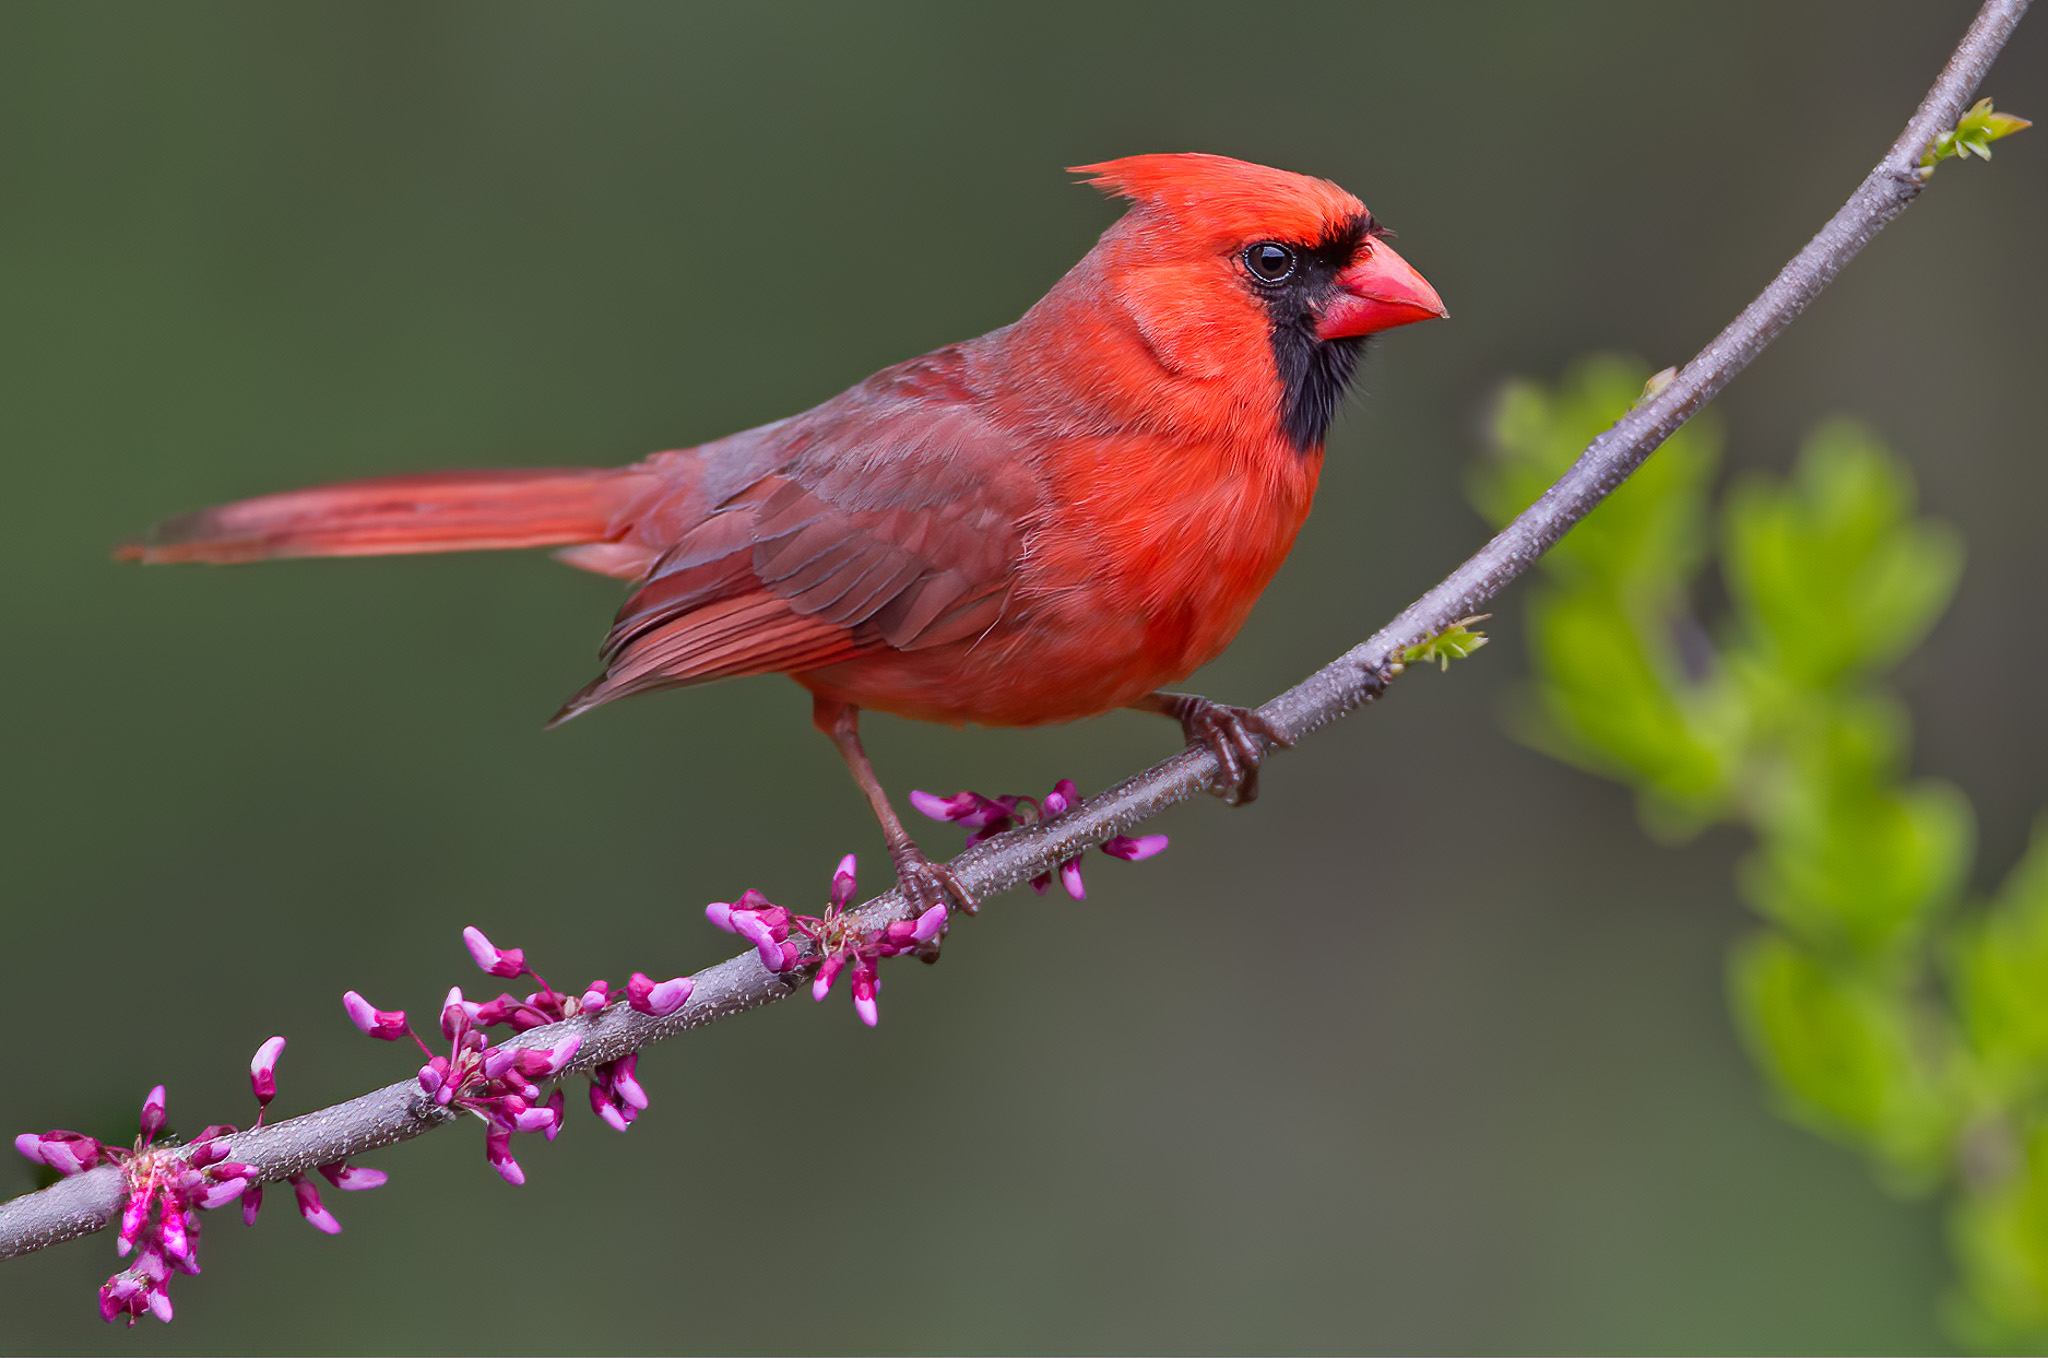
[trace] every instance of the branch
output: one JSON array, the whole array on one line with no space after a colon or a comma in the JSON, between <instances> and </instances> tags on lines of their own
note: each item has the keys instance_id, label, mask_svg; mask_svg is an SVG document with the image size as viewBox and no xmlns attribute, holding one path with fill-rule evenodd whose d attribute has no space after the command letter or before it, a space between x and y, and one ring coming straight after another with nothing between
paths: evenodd
<instances>
[{"instance_id":1,"label":"branch","mask_svg":"<svg viewBox=\"0 0 2048 1358\"><path fill-rule=\"evenodd\" d=\"M1377 698L1399 671L1399 655L1466 618L1525 571L1764 349L1921 190L1920 157L1938 135L1951 130L2028 5L2028 0L1988 0L1904 131L1844 205L1741 314L1663 387L1594 441L1565 475L1470 559L1371 637L1260 708L1260 715L1292 740ZM970 849L950 863L962 884L980 900L1011 889L1205 789L1218 771L1212 754L1192 748L1131 778L1050 821L1011 832ZM263 1181L275 1181L414 1137L456 1119L407 1079L338 1105L236 1135L228 1141L233 1159L256 1167ZM665 1019L613 1005L597 1016L531 1030L501 1045L547 1048L570 1030L584 1038L573 1070L613 1061L659 1040L786 998L802 989L805 969L771 974L752 951L699 972L689 1002ZM127 1192L120 1169L102 1166L0 1205L0 1259L98 1231L120 1213ZM854 916L870 929L911 916L909 905L893 890L866 903Z\"/></svg>"}]
</instances>

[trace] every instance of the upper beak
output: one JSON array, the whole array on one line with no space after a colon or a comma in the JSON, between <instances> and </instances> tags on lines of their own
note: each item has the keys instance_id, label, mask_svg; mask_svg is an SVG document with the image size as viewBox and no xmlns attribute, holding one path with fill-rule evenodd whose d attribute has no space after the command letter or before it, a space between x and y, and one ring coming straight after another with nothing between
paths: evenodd
<instances>
[{"instance_id":1,"label":"upper beak","mask_svg":"<svg viewBox=\"0 0 2048 1358\"><path fill-rule=\"evenodd\" d=\"M1366 254L1336 276L1337 290L1322 309L1316 335L1324 340L1365 335L1418 321L1449 316L1436 291L1412 266L1382 240L1374 240L1367 245Z\"/></svg>"}]
</instances>

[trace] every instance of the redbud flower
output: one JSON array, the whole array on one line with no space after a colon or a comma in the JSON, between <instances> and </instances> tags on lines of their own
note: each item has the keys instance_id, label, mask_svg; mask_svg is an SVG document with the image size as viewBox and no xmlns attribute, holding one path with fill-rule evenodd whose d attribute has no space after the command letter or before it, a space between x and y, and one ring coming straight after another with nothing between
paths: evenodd
<instances>
[{"instance_id":1,"label":"redbud flower","mask_svg":"<svg viewBox=\"0 0 2048 1358\"><path fill-rule=\"evenodd\" d=\"M394 1041L405 1036L408 1030L404 1011L381 1011L376 1009L357 992L350 989L343 996L344 1008L352 1022L365 1034L381 1040Z\"/></svg>"},{"instance_id":2,"label":"redbud flower","mask_svg":"<svg viewBox=\"0 0 2048 1358\"><path fill-rule=\"evenodd\" d=\"M814 979L812 990L814 1000L821 1002L826 998L848 959L848 954L836 953L822 961Z\"/></svg>"},{"instance_id":3,"label":"redbud flower","mask_svg":"<svg viewBox=\"0 0 2048 1358\"><path fill-rule=\"evenodd\" d=\"M622 1103L638 1111L645 1111L649 1106L648 1097L635 1076L638 1053L631 1053L612 1064L611 1080L613 1089Z\"/></svg>"},{"instance_id":4,"label":"redbud flower","mask_svg":"<svg viewBox=\"0 0 2048 1358\"><path fill-rule=\"evenodd\" d=\"M705 912L712 924L753 940L771 970L782 971L794 965L807 951L790 934L800 934L820 956L812 984L813 998L822 1002L841 973L853 968L852 990L856 1013L871 1027L877 1022L878 960L911 952L931 960L937 956L938 940L948 926L948 908L940 903L913 920L897 920L878 930L859 927L849 909L857 891L855 856L848 854L836 865L823 917L794 914L770 902L757 891L748 890L737 903L713 903ZM609 1090L593 1087L592 1106L612 1126L632 1119ZM963 816L1007 817L1011 809L985 798L959 802ZM768 948L772 947L777 964L769 962ZM955 801L941 804L951 810Z\"/></svg>"},{"instance_id":5,"label":"redbud flower","mask_svg":"<svg viewBox=\"0 0 2048 1358\"><path fill-rule=\"evenodd\" d=\"M791 913L771 902L757 890L749 889L734 903L715 902L705 908L707 919L720 929L737 934L755 945L762 964L770 971L779 973L790 969L802 954L800 946L790 941Z\"/></svg>"},{"instance_id":6,"label":"redbud flower","mask_svg":"<svg viewBox=\"0 0 2048 1358\"><path fill-rule=\"evenodd\" d=\"M463 932L464 941L477 966L491 975L503 978L516 977L526 970L523 949L497 949L480 930L467 926Z\"/></svg>"},{"instance_id":7,"label":"redbud flower","mask_svg":"<svg viewBox=\"0 0 2048 1358\"><path fill-rule=\"evenodd\" d=\"M989 798L966 790L948 799L921 792L911 793L912 804L922 813L934 819L956 823L972 831L967 837L968 846L1024 823L1028 807L1030 824L1040 823L1065 813L1081 801L1078 789L1071 779L1061 779L1042 801L1016 796ZM1056 879L1069 896L1077 901L1087 898L1078 855L1031 879L1033 890L1043 895ZM1105 853L1131 862L1149 858L1164 850L1169 840L1163 835L1136 837L1118 835L1100 846Z\"/></svg>"},{"instance_id":8,"label":"redbud flower","mask_svg":"<svg viewBox=\"0 0 2048 1358\"><path fill-rule=\"evenodd\" d=\"M324 1165L319 1167L321 1173L342 1191L368 1191L384 1186L388 1181L388 1173L370 1168L351 1166L343 1163L338 1165Z\"/></svg>"},{"instance_id":9,"label":"redbud flower","mask_svg":"<svg viewBox=\"0 0 2048 1358\"><path fill-rule=\"evenodd\" d=\"M317 1229L328 1234L338 1234L342 1228L338 1220L322 1204L317 1188L304 1175L292 1175L288 1181L294 1190L297 1208L303 1218Z\"/></svg>"},{"instance_id":10,"label":"redbud flower","mask_svg":"<svg viewBox=\"0 0 2048 1358\"><path fill-rule=\"evenodd\" d=\"M969 832L966 843L970 846L1008 831L1019 823L1019 807L1032 799L1013 796L990 798L967 790L948 799L914 789L909 797L915 808L932 819L956 823Z\"/></svg>"},{"instance_id":11,"label":"redbud flower","mask_svg":"<svg viewBox=\"0 0 2048 1358\"><path fill-rule=\"evenodd\" d=\"M507 1182L515 1186L523 1185L525 1178L523 1170L509 1152L510 1131L495 1128L486 1133L485 1141L487 1161Z\"/></svg>"},{"instance_id":12,"label":"redbud flower","mask_svg":"<svg viewBox=\"0 0 2048 1358\"><path fill-rule=\"evenodd\" d=\"M130 1324L146 1313L166 1323L173 1315L167 1284L173 1272L198 1273L199 1214L241 1198L245 1221L253 1222L262 1199L257 1168L231 1158L229 1139L237 1130L229 1124L208 1125L187 1145L157 1144L168 1123L165 1087L156 1085L145 1098L138 1120L139 1133L132 1148L111 1147L76 1132L58 1131L17 1136L15 1146L26 1157L71 1175L107 1162L119 1167L126 1188L116 1234L116 1253L134 1260L102 1284L98 1301L103 1319L125 1318ZM263 1104L276 1096L276 1067L286 1040L275 1036L261 1046L250 1064L252 1091ZM317 1192L302 1179L293 1179L302 1213L323 1231L339 1231L339 1224L320 1206ZM345 1188L374 1188L386 1180L380 1171L355 1169L339 1163L320 1168L333 1181Z\"/></svg>"},{"instance_id":13,"label":"redbud flower","mask_svg":"<svg viewBox=\"0 0 2048 1358\"><path fill-rule=\"evenodd\" d=\"M1041 803L1042 814L1041 819L1050 819L1064 813L1081 800L1074 780L1064 778L1057 781L1054 788Z\"/></svg>"},{"instance_id":14,"label":"redbud flower","mask_svg":"<svg viewBox=\"0 0 2048 1358\"><path fill-rule=\"evenodd\" d=\"M259 1104L259 1114L275 1097L277 1092L276 1067L287 1041L282 1035L270 1038L260 1046L252 1060L250 1068L252 1089Z\"/></svg>"},{"instance_id":15,"label":"redbud flower","mask_svg":"<svg viewBox=\"0 0 2048 1358\"><path fill-rule=\"evenodd\" d=\"M58 1129L40 1134L20 1134L15 1139L14 1144L18 1152L32 1161L46 1166L67 1177L96 1167L101 1161L106 1148L95 1138L80 1133Z\"/></svg>"},{"instance_id":16,"label":"redbud flower","mask_svg":"<svg viewBox=\"0 0 2048 1358\"><path fill-rule=\"evenodd\" d=\"M466 1031L474 1023L481 1006L465 999L459 985L448 990L441 1011L441 1029L444 1037L452 1041L460 1041L459 1034Z\"/></svg>"},{"instance_id":17,"label":"redbud flower","mask_svg":"<svg viewBox=\"0 0 2048 1358\"><path fill-rule=\"evenodd\" d=\"M693 981L686 977L678 977L658 984L636 970L629 979L627 993L631 1007L637 1011L657 1017L666 1017L679 1010L693 991Z\"/></svg>"},{"instance_id":18,"label":"redbud flower","mask_svg":"<svg viewBox=\"0 0 2048 1358\"><path fill-rule=\"evenodd\" d=\"M1141 861L1157 855L1168 847L1169 837L1160 833L1146 836L1134 837L1120 835L1112 837L1101 846L1103 853L1128 861Z\"/></svg>"},{"instance_id":19,"label":"redbud flower","mask_svg":"<svg viewBox=\"0 0 2048 1358\"><path fill-rule=\"evenodd\" d=\"M649 1104L648 1097L636 1078L637 1052L615 1061L601 1064L592 1070L589 1100L593 1112L615 1131L624 1132Z\"/></svg>"},{"instance_id":20,"label":"redbud flower","mask_svg":"<svg viewBox=\"0 0 2048 1358\"><path fill-rule=\"evenodd\" d=\"M878 968L873 957L862 955L856 957L850 985L853 1004L857 1014L866 1026L873 1027L878 1023L877 996L880 982Z\"/></svg>"},{"instance_id":21,"label":"redbud flower","mask_svg":"<svg viewBox=\"0 0 2048 1358\"><path fill-rule=\"evenodd\" d=\"M174 1316L167 1290L169 1270L161 1256L152 1251L139 1258L135 1266L113 1275L101 1286L99 1305L103 1320L111 1322L118 1316L125 1316L131 1326L143 1314L149 1314L165 1324Z\"/></svg>"},{"instance_id":22,"label":"redbud flower","mask_svg":"<svg viewBox=\"0 0 2048 1358\"><path fill-rule=\"evenodd\" d=\"M357 996L349 1011L359 1029L376 1036L411 1035L427 1059L415 1074L420 1090L438 1106L472 1111L486 1122L486 1161L510 1183L523 1184L526 1174L510 1150L512 1135L539 1132L551 1141L560 1131L567 1099L559 1086L544 1096L540 1082L560 1077L581 1050L584 1034L566 1034L547 1049L492 1043L484 1029L503 1025L519 1032L602 1012L619 996L606 979L594 980L579 993L556 992L526 961L522 950L498 948L480 929L464 929L464 944L478 967L496 976L533 975L540 988L522 999L506 993L484 1003L466 999L459 987L449 989L440 1011L440 1030L450 1045L446 1055L435 1055L404 1025L403 1014L381 1015ZM633 1075L634 1056L599 1065L591 1073L591 1106L607 1124L623 1131L648 1104L647 1095ZM738 909L744 927L772 950L784 970L801 955L801 943L788 942L789 914L751 892L736 906L724 906L723 927L733 928L732 913ZM689 976L659 982L635 971L623 992L634 1010L663 1018L681 1009L694 987Z\"/></svg>"}]
</instances>

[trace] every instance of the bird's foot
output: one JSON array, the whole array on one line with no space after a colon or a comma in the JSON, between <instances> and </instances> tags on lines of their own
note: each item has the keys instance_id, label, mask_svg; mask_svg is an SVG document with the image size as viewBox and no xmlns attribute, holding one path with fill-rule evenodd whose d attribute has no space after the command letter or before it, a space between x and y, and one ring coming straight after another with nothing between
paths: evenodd
<instances>
[{"instance_id":1,"label":"bird's foot","mask_svg":"<svg viewBox=\"0 0 2048 1358\"><path fill-rule=\"evenodd\" d=\"M1265 742L1286 748L1295 742L1253 709L1218 703L1195 695L1178 696L1168 713L1179 720L1189 745L1207 749L1217 760L1219 770L1209 789L1233 806L1253 802L1258 794L1259 767L1266 752Z\"/></svg>"},{"instance_id":2,"label":"bird's foot","mask_svg":"<svg viewBox=\"0 0 2048 1358\"><path fill-rule=\"evenodd\" d=\"M941 905L973 914L978 912L978 902L948 865L933 862L912 843L891 847L891 855L898 879L898 885L911 906L914 915L921 915L935 906Z\"/></svg>"}]
</instances>

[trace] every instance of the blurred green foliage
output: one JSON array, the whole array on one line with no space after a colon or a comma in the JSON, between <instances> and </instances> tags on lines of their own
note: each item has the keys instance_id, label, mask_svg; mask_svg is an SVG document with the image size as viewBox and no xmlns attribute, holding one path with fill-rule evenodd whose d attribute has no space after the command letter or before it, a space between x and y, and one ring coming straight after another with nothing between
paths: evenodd
<instances>
[{"instance_id":1,"label":"blurred green foliage","mask_svg":"<svg viewBox=\"0 0 2048 1358\"><path fill-rule=\"evenodd\" d=\"M1964 550L1954 529L1917 515L1911 474L1869 431L1844 420L1823 425L1807 438L1789 480L1747 477L1710 505L1721 440L1711 424L1695 420L1548 556L1529 606L1534 685L1511 717L1517 734L1549 753L1634 787L1646 828L1669 840L1722 820L1743 824L1757 841L1738 871L1740 892L1767 926L1735 948L1728 981L1737 1023L1788 1117L1868 1155L1881 1180L1901 1193L1947 1191L1958 1284L1947 1311L1957 1338L1980 1349L2039 1352L2048 1341L2048 825L1991 901L1964 904L1975 830L1970 804L1953 785L1909 777L1910 721L1884 676L1925 637L1956 591ZM1585 361L1553 389L1525 382L1508 389L1493 425L1494 454L1472 474L1472 500L1497 526L1513 516L1640 395L1648 368L1618 358ZM1725 588L1725 614L1709 627L1696 618L1710 554Z\"/></svg>"}]
</instances>

